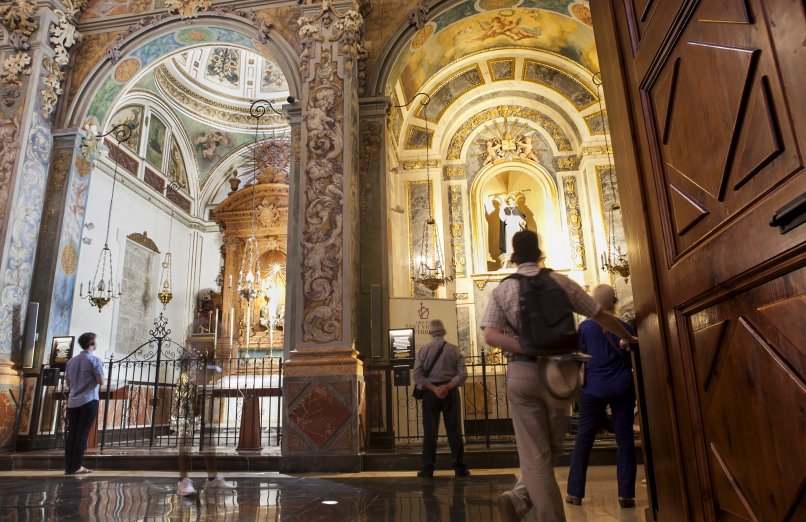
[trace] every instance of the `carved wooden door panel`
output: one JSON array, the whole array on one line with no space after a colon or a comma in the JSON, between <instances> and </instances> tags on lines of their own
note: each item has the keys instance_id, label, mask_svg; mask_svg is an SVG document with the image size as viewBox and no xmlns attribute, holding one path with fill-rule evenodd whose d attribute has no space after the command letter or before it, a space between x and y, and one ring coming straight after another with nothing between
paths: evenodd
<instances>
[{"instance_id":1,"label":"carved wooden door panel","mask_svg":"<svg viewBox=\"0 0 806 522\"><path fill-rule=\"evenodd\" d=\"M656 338L641 340L665 344L674 414L674 430L677 436L685 515L694 519L775 521L806 520L806 250L806 224L784 234L769 223L777 211L806 192L803 154L806 149L806 55L803 41L806 30L805 3L797 0L611 0L610 7L593 11L612 16L618 42L630 128L634 130L636 166L632 185L646 203L647 239L628 236L628 241L645 242L652 255L653 278L634 279L632 284L657 285L660 329ZM659 519L664 519L664 498L656 505ZM641 211L640 205L627 206L624 211Z\"/></svg>"}]
</instances>

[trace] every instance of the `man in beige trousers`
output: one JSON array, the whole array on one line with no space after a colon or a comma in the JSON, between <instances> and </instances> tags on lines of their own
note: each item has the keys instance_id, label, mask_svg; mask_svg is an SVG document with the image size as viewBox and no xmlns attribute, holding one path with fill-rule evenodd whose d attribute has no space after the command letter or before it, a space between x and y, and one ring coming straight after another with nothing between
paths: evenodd
<instances>
[{"instance_id":1,"label":"man in beige trousers","mask_svg":"<svg viewBox=\"0 0 806 522\"><path fill-rule=\"evenodd\" d=\"M563 441L568 425L568 412L573 398L557 399L549 392L544 379L548 358L526 356L517 337L520 327L519 282L512 278L502 282L494 291L481 325L488 345L498 347L511 354L507 372L507 394L514 427L520 465L521 476L513 490L505 492L495 500L504 522L518 522L533 506L540 522L566 521L561 493L553 469L563 450ZM623 343L637 342L613 315L605 311L576 283L564 276L551 271L550 277L566 294L575 312L595 320L605 329L618 335ZM534 277L542 270L537 263L541 257L537 235L529 230L516 233L512 240L512 262L518 265L517 273Z\"/></svg>"}]
</instances>

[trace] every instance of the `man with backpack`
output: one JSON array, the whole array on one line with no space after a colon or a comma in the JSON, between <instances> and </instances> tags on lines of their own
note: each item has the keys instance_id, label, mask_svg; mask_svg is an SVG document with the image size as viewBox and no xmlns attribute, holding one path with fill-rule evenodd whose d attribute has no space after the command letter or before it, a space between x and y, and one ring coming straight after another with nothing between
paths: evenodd
<instances>
[{"instance_id":1,"label":"man with backpack","mask_svg":"<svg viewBox=\"0 0 806 522\"><path fill-rule=\"evenodd\" d=\"M563 451L563 441L568 425L568 414L577 386L563 386L579 377L579 363L573 354L579 350L573 312L592 319L608 331L615 333L625 345L637 341L612 314L602 309L579 285L568 278L538 265L541 256L536 233L527 230L516 233L512 239L512 262L518 266L517 272L500 283L493 293L481 324L487 345L500 348L511 355L507 371L507 392L514 428L520 464L521 477L513 490L505 492L495 500L504 522L518 522L533 505L539 521L544 522L565 521L562 496L553 469Z\"/></svg>"},{"instance_id":2,"label":"man with backpack","mask_svg":"<svg viewBox=\"0 0 806 522\"><path fill-rule=\"evenodd\" d=\"M422 399L423 429L422 467L417 476L424 478L433 477L436 454L440 412L443 416L447 435L453 459L453 466L456 477L469 477L469 472L464 462L464 450L461 427L461 402L458 387L462 385L467 377L463 355L457 346L447 342L444 338L446 331L442 320L430 320L429 328L432 340L420 349L416 355L413 373L417 391L414 396Z\"/></svg>"}]
</instances>

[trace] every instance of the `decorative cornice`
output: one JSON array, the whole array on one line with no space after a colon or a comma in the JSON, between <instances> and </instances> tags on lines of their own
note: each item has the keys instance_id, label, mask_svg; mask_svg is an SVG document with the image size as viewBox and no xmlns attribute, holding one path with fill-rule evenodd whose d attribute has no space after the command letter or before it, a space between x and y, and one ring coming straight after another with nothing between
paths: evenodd
<instances>
[{"instance_id":1,"label":"decorative cornice","mask_svg":"<svg viewBox=\"0 0 806 522\"><path fill-rule=\"evenodd\" d=\"M428 160L426 163L426 160L405 160L400 163L403 170L419 170L429 168L439 168L441 164L440 160Z\"/></svg>"},{"instance_id":2,"label":"decorative cornice","mask_svg":"<svg viewBox=\"0 0 806 522\"><path fill-rule=\"evenodd\" d=\"M612 147L604 146L590 146L584 147L581 151L580 156L597 155L604 155L613 153Z\"/></svg>"},{"instance_id":3,"label":"decorative cornice","mask_svg":"<svg viewBox=\"0 0 806 522\"><path fill-rule=\"evenodd\" d=\"M147 249L159 254L160 251L155 242L147 235L147 230L142 233L133 233L128 235L126 238L142 246Z\"/></svg>"},{"instance_id":4,"label":"decorative cornice","mask_svg":"<svg viewBox=\"0 0 806 522\"><path fill-rule=\"evenodd\" d=\"M165 65L161 65L156 68L154 76L156 84L163 94L172 99L206 121L220 125L223 122L241 130L254 130L254 119L251 115L248 107L240 107L219 102L203 96L200 93L201 89L195 91L182 84L170 73ZM285 117L271 113L264 117L266 121L260 123L264 125L282 125L287 124Z\"/></svg>"}]
</instances>

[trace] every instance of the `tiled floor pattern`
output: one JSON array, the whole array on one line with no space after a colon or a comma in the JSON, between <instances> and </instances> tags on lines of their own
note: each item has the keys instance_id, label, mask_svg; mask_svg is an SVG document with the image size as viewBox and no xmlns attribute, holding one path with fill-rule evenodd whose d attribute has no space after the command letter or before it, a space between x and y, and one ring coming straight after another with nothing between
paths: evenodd
<instances>
[{"instance_id":1,"label":"tiled floor pattern","mask_svg":"<svg viewBox=\"0 0 806 522\"><path fill-rule=\"evenodd\" d=\"M276 473L230 473L227 478L238 485L236 490L211 494L202 493L192 498L180 498L175 494L176 476L165 472L99 472L81 477L65 477L55 472L0 472L0 519L4 521L69 520L107 521L112 520L184 520L337 522L356 521L413 522L470 522L499 520L493 500L501 492L513 485L517 470L473 470L473 476L457 480L447 473L440 473L432 480L419 479L406 472L290 476ZM642 473L639 469L638 508L620 509L616 497L615 470L612 466L589 468L588 496L581 507L566 505L567 521L643 521L647 490L641 483ZM568 468L557 468L557 475L564 492ZM197 488L204 484L204 474L193 473ZM534 521L533 513L523 520Z\"/></svg>"}]
</instances>

